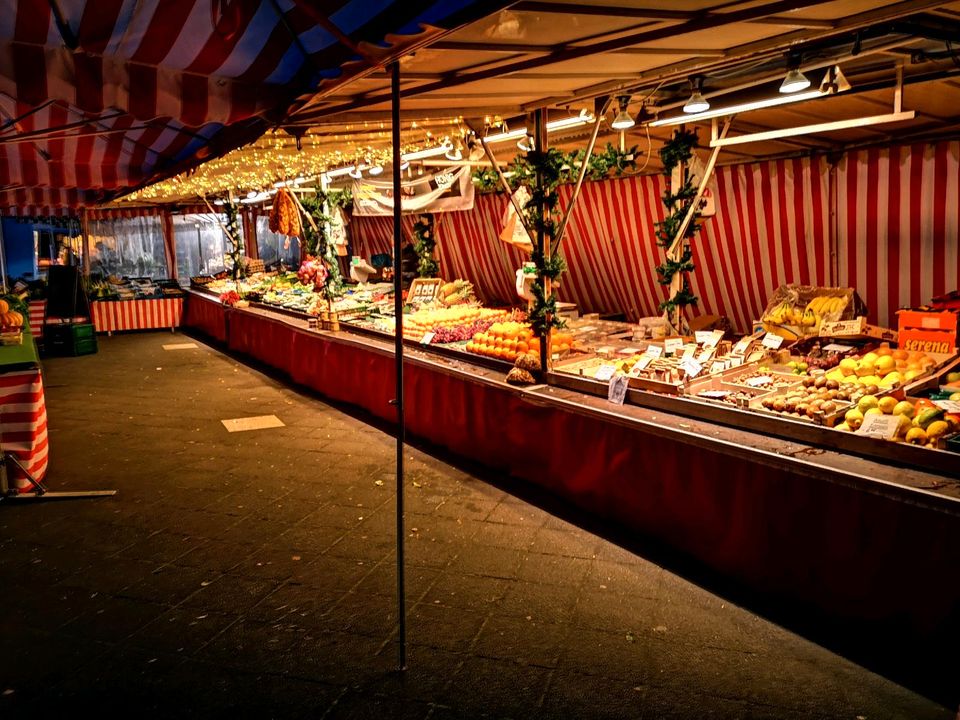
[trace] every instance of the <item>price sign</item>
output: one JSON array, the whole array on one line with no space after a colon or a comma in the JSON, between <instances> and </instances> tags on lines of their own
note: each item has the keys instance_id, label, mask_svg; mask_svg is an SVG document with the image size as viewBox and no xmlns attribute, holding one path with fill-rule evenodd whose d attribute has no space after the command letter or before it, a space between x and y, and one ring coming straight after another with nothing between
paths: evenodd
<instances>
[{"instance_id":1,"label":"price sign","mask_svg":"<svg viewBox=\"0 0 960 720\"><path fill-rule=\"evenodd\" d=\"M649 355L644 355L632 366L630 373L631 376L635 377L639 376L640 372L647 368L652 362L654 358Z\"/></svg>"},{"instance_id":2,"label":"price sign","mask_svg":"<svg viewBox=\"0 0 960 720\"><path fill-rule=\"evenodd\" d=\"M854 349L853 346L831 343L826 345L822 348L824 351L841 353L845 353L850 351Z\"/></svg>"},{"instance_id":3,"label":"price sign","mask_svg":"<svg viewBox=\"0 0 960 720\"><path fill-rule=\"evenodd\" d=\"M680 366L689 378L695 377L701 373L703 369L703 367L698 361L693 358L686 358L681 361Z\"/></svg>"},{"instance_id":4,"label":"price sign","mask_svg":"<svg viewBox=\"0 0 960 720\"><path fill-rule=\"evenodd\" d=\"M704 363L710 359L714 353L715 349L712 347L707 347L696 356L696 358L699 362Z\"/></svg>"},{"instance_id":5,"label":"price sign","mask_svg":"<svg viewBox=\"0 0 960 720\"><path fill-rule=\"evenodd\" d=\"M627 347L629 348L623 348L617 351L619 354L628 355L632 355L637 354L640 352L639 348Z\"/></svg>"},{"instance_id":6,"label":"price sign","mask_svg":"<svg viewBox=\"0 0 960 720\"><path fill-rule=\"evenodd\" d=\"M595 352L598 354L608 354L614 351L614 348L611 346L604 346L597 348Z\"/></svg>"},{"instance_id":7,"label":"price sign","mask_svg":"<svg viewBox=\"0 0 960 720\"><path fill-rule=\"evenodd\" d=\"M727 364L725 361L717 360L712 363L710 369L710 373L713 374L721 372L727 369Z\"/></svg>"},{"instance_id":8,"label":"price sign","mask_svg":"<svg viewBox=\"0 0 960 720\"><path fill-rule=\"evenodd\" d=\"M728 357L727 361L730 367L737 367L743 365L743 358L735 356L733 357Z\"/></svg>"},{"instance_id":9,"label":"price sign","mask_svg":"<svg viewBox=\"0 0 960 720\"><path fill-rule=\"evenodd\" d=\"M433 337L434 339L435 333L433 332L426 332L420 340L420 344L427 345L431 344Z\"/></svg>"},{"instance_id":10,"label":"price sign","mask_svg":"<svg viewBox=\"0 0 960 720\"><path fill-rule=\"evenodd\" d=\"M692 359L696 352L696 346L691 345L685 347L682 355L682 359Z\"/></svg>"},{"instance_id":11,"label":"price sign","mask_svg":"<svg viewBox=\"0 0 960 720\"><path fill-rule=\"evenodd\" d=\"M861 426L857 431L857 434L889 440L894 439L900 424L900 415L887 415L873 414L865 417Z\"/></svg>"},{"instance_id":12,"label":"price sign","mask_svg":"<svg viewBox=\"0 0 960 720\"><path fill-rule=\"evenodd\" d=\"M732 354L739 355L744 355L746 352L751 342L751 338L744 338L737 342L732 351Z\"/></svg>"},{"instance_id":13,"label":"price sign","mask_svg":"<svg viewBox=\"0 0 960 720\"><path fill-rule=\"evenodd\" d=\"M408 304L421 304L435 301L443 280L436 278L418 278L413 280L408 291L407 300Z\"/></svg>"},{"instance_id":14,"label":"price sign","mask_svg":"<svg viewBox=\"0 0 960 720\"><path fill-rule=\"evenodd\" d=\"M608 401L617 405L623 405L626 397L629 382L626 376L621 375L612 378L609 383L608 392Z\"/></svg>"},{"instance_id":15,"label":"price sign","mask_svg":"<svg viewBox=\"0 0 960 720\"><path fill-rule=\"evenodd\" d=\"M649 345L646 349L644 354L652 359L660 358L663 352L663 348L657 345Z\"/></svg>"},{"instance_id":16,"label":"price sign","mask_svg":"<svg viewBox=\"0 0 960 720\"><path fill-rule=\"evenodd\" d=\"M773 349L779 349L784 341L784 337L771 333L767 333L762 340L762 346Z\"/></svg>"},{"instance_id":17,"label":"price sign","mask_svg":"<svg viewBox=\"0 0 960 720\"><path fill-rule=\"evenodd\" d=\"M948 400L934 400L933 403L938 407L949 413L960 413L960 402Z\"/></svg>"},{"instance_id":18,"label":"price sign","mask_svg":"<svg viewBox=\"0 0 960 720\"><path fill-rule=\"evenodd\" d=\"M715 331L695 331L695 339L697 344L712 348L716 346L722 338L725 333L722 331L719 330Z\"/></svg>"},{"instance_id":19,"label":"price sign","mask_svg":"<svg viewBox=\"0 0 960 720\"><path fill-rule=\"evenodd\" d=\"M772 384L773 380L771 376L759 376L757 377L749 378L745 381L748 386L753 387L759 387L768 385Z\"/></svg>"},{"instance_id":20,"label":"price sign","mask_svg":"<svg viewBox=\"0 0 960 720\"><path fill-rule=\"evenodd\" d=\"M664 340L664 350L668 355L675 354L679 349L683 347L684 343L683 338L669 338Z\"/></svg>"},{"instance_id":21,"label":"price sign","mask_svg":"<svg viewBox=\"0 0 960 720\"><path fill-rule=\"evenodd\" d=\"M616 366L611 364L602 364L597 370L595 374L595 378L600 381L605 382L610 380L616 372Z\"/></svg>"}]
</instances>

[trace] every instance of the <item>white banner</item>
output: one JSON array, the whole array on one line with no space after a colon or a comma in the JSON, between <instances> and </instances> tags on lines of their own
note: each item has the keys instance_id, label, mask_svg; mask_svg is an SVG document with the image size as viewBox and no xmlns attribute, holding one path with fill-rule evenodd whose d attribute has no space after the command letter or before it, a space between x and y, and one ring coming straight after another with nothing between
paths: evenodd
<instances>
[{"instance_id":1,"label":"white banner","mask_svg":"<svg viewBox=\"0 0 960 720\"><path fill-rule=\"evenodd\" d=\"M440 168L434 172L402 180L402 212L407 213L431 213L474 209L474 188L470 166ZM375 179L365 177L353 181L352 188L355 216L380 216L393 214L393 184L391 178Z\"/></svg>"}]
</instances>

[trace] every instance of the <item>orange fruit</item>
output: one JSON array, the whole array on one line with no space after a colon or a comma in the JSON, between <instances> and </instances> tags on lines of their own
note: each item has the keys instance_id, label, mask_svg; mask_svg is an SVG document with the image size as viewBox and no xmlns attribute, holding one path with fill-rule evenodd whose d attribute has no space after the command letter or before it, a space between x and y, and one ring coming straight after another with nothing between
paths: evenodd
<instances>
[{"instance_id":1,"label":"orange fruit","mask_svg":"<svg viewBox=\"0 0 960 720\"><path fill-rule=\"evenodd\" d=\"M528 352L529 347L526 341L520 340L517 344L516 349L518 353L524 354Z\"/></svg>"}]
</instances>

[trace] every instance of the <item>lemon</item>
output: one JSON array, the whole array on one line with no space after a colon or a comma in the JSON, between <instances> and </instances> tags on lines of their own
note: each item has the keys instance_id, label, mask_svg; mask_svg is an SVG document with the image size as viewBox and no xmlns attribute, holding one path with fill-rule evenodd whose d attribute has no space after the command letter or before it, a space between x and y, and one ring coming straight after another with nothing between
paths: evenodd
<instances>
[{"instance_id":1,"label":"lemon","mask_svg":"<svg viewBox=\"0 0 960 720\"><path fill-rule=\"evenodd\" d=\"M881 398L878 402L878 408L885 414L893 414L898 402L896 398L889 396Z\"/></svg>"}]
</instances>

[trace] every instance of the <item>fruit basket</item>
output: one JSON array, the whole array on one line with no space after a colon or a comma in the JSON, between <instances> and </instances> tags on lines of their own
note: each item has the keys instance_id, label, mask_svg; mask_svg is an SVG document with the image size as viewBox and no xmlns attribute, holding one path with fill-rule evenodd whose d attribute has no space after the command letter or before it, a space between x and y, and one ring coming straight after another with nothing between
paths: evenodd
<instances>
[{"instance_id":1,"label":"fruit basket","mask_svg":"<svg viewBox=\"0 0 960 720\"><path fill-rule=\"evenodd\" d=\"M837 382L822 377L808 377L791 387L782 389L754 398L750 404L751 409L776 415L829 426L831 427L843 421L845 416L864 393L860 387L842 386Z\"/></svg>"}]
</instances>

